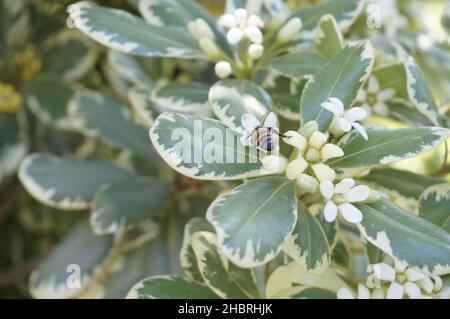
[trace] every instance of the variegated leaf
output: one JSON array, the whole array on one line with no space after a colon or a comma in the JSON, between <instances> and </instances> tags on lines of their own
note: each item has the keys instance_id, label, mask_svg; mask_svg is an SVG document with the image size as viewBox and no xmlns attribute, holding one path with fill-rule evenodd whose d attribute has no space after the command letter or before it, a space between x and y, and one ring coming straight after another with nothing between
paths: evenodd
<instances>
[{"instance_id":1,"label":"variegated leaf","mask_svg":"<svg viewBox=\"0 0 450 319\"><path fill-rule=\"evenodd\" d=\"M176 83L164 81L160 81L151 92L151 100L160 107L168 111L190 114L194 114L202 116L208 116L212 113L210 104L208 98L209 86L201 83Z\"/></svg>"},{"instance_id":2,"label":"variegated leaf","mask_svg":"<svg viewBox=\"0 0 450 319\"><path fill-rule=\"evenodd\" d=\"M411 213L406 211L385 199L381 199L373 204L354 203L354 204L363 214L363 220L358 226L363 236L374 245L389 255L399 260L412 267L416 267L428 272L432 272L439 275L450 274L450 234L432 223Z\"/></svg>"},{"instance_id":3,"label":"variegated leaf","mask_svg":"<svg viewBox=\"0 0 450 319\"><path fill-rule=\"evenodd\" d=\"M150 131L150 138L155 148L166 162L175 170L182 174L195 179L212 180L233 180L259 176L276 173L264 168L260 162L258 154L255 150L243 146L239 140L240 136L220 122L212 119L185 115L174 113L164 113L158 117Z\"/></svg>"},{"instance_id":4,"label":"variegated leaf","mask_svg":"<svg viewBox=\"0 0 450 319\"><path fill-rule=\"evenodd\" d=\"M373 71L373 76L379 81L380 87L380 91L391 88L395 90L395 96L399 98L407 100L409 99L407 89L406 71L403 63L393 63L388 65L382 66L378 68Z\"/></svg>"},{"instance_id":5,"label":"variegated leaf","mask_svg":"<svg viewBox=\"0 0 450 319\"><path fill-rule=\"evenodd\" d=\"M217 251L217 239L215 234L207 232L198 232L193 235L192 242L192 247L195 253L197 259L197 263L201 274L205 282L216 294L225 299L233 298L236 299L259 298L259 293L254 272L252 269L248 269L240 268L230 262Z\"/></svg>"},{"instance_id":6,"label":"variegated leaf","mask_svg":"<svg viewBox=\"0 0 450 319\"><path fill-rule=\"evenodd\" d=\"M387 108L388 106L389 113L392 117L401 121L415 126L417 125L434 126L433 122L416 108L414 106L411 102L400 99L394 99L386 102Z\"/></svg>"},{"instance_id":7,"label":"variegated leaf","mask_svg":"<svg viewBox=\"0 0 450 319\"><path fill-rule=\"evenodd\" d=\"M442 183L430 187L425 190L420 197L419 202L418 210L419 216L426 219L450 233L450 183Z\"/></svg>"},{"instance_id":8,"label":"variegated leaf","mask_svg":"<svg viewBox=\"0 0 450 319\"><path fill-rule=\"evenodd\" d=\"M372 47L368 41L349 45L309 80L305 87L300 103L301 123L306 123L313 120L318 122L320 131L326 131L330 124L333 117L332 113L321 107L321 104L331 97L335 97L341 100L346 108L350 107L356 98L358 92L371 72L374 59Z\"/></svg>"},{"instance_id":9,"label":"variegated leaf","mask_svg":"<svg viewBox=\"0 0 450 319\"><path fill-rule=\"evenodd\" d=\"M327 268L330 262L330 247L325 233L320 224L317 220L301 202L298 202L298 213L296 225L292 233L283 247L283 251L303 266L309 271L320 274Z\"/></svg>"},{"instance_id":10,"label":"variegated leaf","mask_svg":"<svg viewBox=\"0 0 450 319\"><path fill-rule=\"evenodd\" d=\"M308 78L315 74L322 68L326 65L327 61L314 52L302 51L273 58L266 63L263 67L266 70L270 71L274 71L281 75L295 79L302 78Z\"/></svg>"},{"instance_id":11,"label":"variegated leaf","mask_svg":"<svg viewBox=\"0 0 450 319\"><path fill-rule=\"evenodd\" d=\"M156 118L160 113L155 106L151 98L150 90L141 88L133 88L128 91L128 98L130 102L136 123L148 129L153 125Z\"/></svg>"},{"instance_id":12,"label":"variegated leaf","mask_svg":"<svg viewBox=\"0 0 450 319\"><path fill-rule=\"evenodd\" d=\"M349 271L351 268L352 260L352 256L351 252L349 248L345 242L341 240L342 241L338 241L334 248L333 248L331 256L331 264L345 272Z\"/></svg>"},{"instance_id":13,"label":"variegated leaf","mask_svg":"<svg viewBox=\"0 0 450 319\"><path fill-rule=\"evenodd\" d=\"M278 254L294 228L297 217L297 203L295 193L295 183L283 177L268 177L252 180L239 186L232 191L217 198L208 209L206 216L209 222L213 224L217 234L219 250L234 263L241 267L247 268L259 266L271 260Z\"/></svg>"},{"instance_id":14,"label":"variegated leaf","mask_svg":"<svg viewBox=\"0 0 450 319\"><path fill-rule=\"evenodd\" d=\"M129 292L126 299L217 299L218 297L206 286L200 283L186 279L181 277L164 275L166 276L157 276L146 278L135 285Z\"/></svg>"},{"instance_id":15,"label":"variegated leaf","mask_svg":"<svg viewBox=\"0 0 450 319\"><path fill-rule=\"evenodd\" d=\"M116 50L131 54L152 57L174 57L192 59L204 59L206 58L201 51L196 41L186 32L182 32L179 28L163 27L157 27L150 25L143 20L123 10L106 8L99 6L92 2L86 1L81 1L68 7L69 14L76 27L94 40L106 46Z\"/></svg>"},{"instance_id":16,"label":"variegated leaf","mask_svg":"<svg viewBox=\"0 0 450 319\"><path fill-rule=\"evenodd\" d=\"M324 57L328 59L332 58L342 51L344 47L344 41L343 36L335 19L333 15L327 14L320 18L316 29L315 40L315 47L317 51Z\"/></svg>"},{"instance_id":17,"label":"variegated leaf","mask_svg":"<svg viewBox=\"0 0 450 319\"><path fill-rule=\"evenodd\" d=\"M120 182L115 184L103 185L97 192L94 198L90 217L92 227L95 233L99 235L114 233L118 231L121 227L127 227L139 224L153 217L163 209L169 196L169 185L165 182L156 179L141 177Z\"/></svg>"},{"instance_id":18,"label":"variegated leaf","mask_svg":"<svg viewBox=\"0 0 450 319\"><path fill-rule=\"evenodd\" d=\"M30 194L39 201L49 206L60 209L73 210L81 210L89 208L91 202L98 188L106 184L121 182L134 177L133 173L109 162L101 161L64 159L44 154L33 154L24 159L20 165L19 174L20 181Z\"/></svg>"},{"instance_id":19,"label":"variegated leaf","mask_svg":"<svg viewBox=\"0 0 450 319\"><path fill-rule=\"evenodd\" d=\"M383 129L371 128L367 130L368 140L365 140L360 134L355 131L350 132L341 139L337 144L344 150L344 156L330 160L327 163L334 168L351 168L381 166L397 161L413 157L426 152L438 146L447 140L450 135L450 130L437 127L417 127L417 128Z\"/></svg>"},{"instance_id":20,"label":"variegated leaf","mask_svg":"<svg viewBox=\"0 0 450 319\"><path fill-rule=\"evenodd\" d=\"M112 236L98 236L94 235L90 227L88 219L84 219L64 238L38 266L32 273L29 280L30 291L34 298L43 298L47 299L64 298L71 298L76 296L88 286L102 267L102 264L107 257L110 250L113 244L113 240Z\"/></svg>"},{"instance_id":21,"label":"variegated leaf","mask_svg":"<svg viewBox=\"0 0 450 319\"><path fill-rule=\"evenodd\" d=\"M136 57L119 51L113 50L109 50L107 57L107 65L111 68L124 79L128 81L137 87L145 89L150 89L153 85L153 81L143 69L139 63Z\"/></svg>"},{"instance_id":22,"label":"variegated leaf","mask_svg":"<svg viewBox=\"0 0 450 319\"><path fill-rule=\"evenodd\" d=\"M273 103L270 96L267 92L252 81L246 80L233 80L223 80L218 82L212 86L209 92L209 98L214 112L218 119L230 128L240 133L244 131L240 122L243 114L248 113L255 115L258 119L262 120L267 113L273 109Z\"/></svg>"}]
</instances>

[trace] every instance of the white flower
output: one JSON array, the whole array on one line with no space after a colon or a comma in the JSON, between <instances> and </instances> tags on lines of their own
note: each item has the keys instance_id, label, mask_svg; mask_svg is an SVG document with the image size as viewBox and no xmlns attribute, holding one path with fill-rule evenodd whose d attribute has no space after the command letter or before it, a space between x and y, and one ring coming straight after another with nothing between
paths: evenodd
<instances>
[{"instance_id":1,"label":"white flower","mask_svg":"<svg viewBox=\"0 0 450 319\"><path fill-rule=\"evenodd\" d=\"M285 171L287 164L287 160L284 156L280 155L271 154L266 156L261 159L261 162L264 168L269 172L275 174L283 173Z\"/></svg>"},{"instance_id":2,"label":"white flower","mask_svg":"<svg viewBox=\"0 0 450 319\"><path fill-rule=\"evenodd\" d=\"M396 93L395 89L389 88L382 90L380 88L380 84L377 78L373 76L371 76L368 81L367 89L361 89L357 96L356 101L360 103L362 108L364 108L369 116L373 112L379 115L384 116L388 116L388 108L386 102L394 97Z\"/></svg>"},{"instance_id":3,"label":"white flower","mask_svg":"<svg viewBox=\"0 0 450 319\"><path fill-rule=\"evenodd\" d=\"M336 219L338 211L340 212L344 219L351 223L360 223L363 218L361 211L351 203L366 201L370 195L370 189L364 185L355 186L355 181L350 178L346 178L334 186L331 181L324 181L320 183L320 191L322 195L326 200L326 204L324 208L324 216L326 221L331 222Z\"/></svg>"},{"instance_id":4,"label":"white flower","mask_svg":"<svg viewBox=\"0 0 450 319\"><path fill-rule=\"evenodd\" d=\"M367 113L363 108L359 107L354 107L344 111L344 105L339 99L334 97L330 97L327 101L322 103L321 107L329 111L334 114L333 122L331 124L330 130L331 130L337 133L340 131L345 132L349 132L352 128L356 129L367 141L368 137L367 134L363 126L356 122L362 120L367 117Z\"/></svg>"},{"instance_id":5,"label":"white flower","mask_svg":"<svg viewBox=\"0 0 450 319\"><path fill-rule=\"evenodd\" d=\"M226 78L231 75L232 71L232 68L229 62L225 61L219 61L215 66L215 72L218 77L224 79L222 78Z\"/></svg>"},{"instance_id":6,"label":"white flower","mask_svg":"<svg viewBox=\"0 0 450 319\"><path fill-rule=\"evenodd\" d=\"M264 51L264 47L260 44L252 44L249 46L248 53L249 57L253 60L257 60L258 59L262 56Z\"/></svg>"},{"instance_id":7,"label":"white flower","mask_svg":"<svg viewBox=\"0 0 450 319\"><path fill-rule=\"evenodd\" d=\"M226 14L221 16L218 21L219 26L220 26L226 30L228 30L226 36L227 40L230 44L235 45L239 43L244 36L245 36L252 42L256 44L261 44L263 40L263 35L261 29L264 28L264 23L261 18L256 15L252 15L248 16L248 11L242 8L235 10L233 14Z\"/></svg>"},{"instance_id":8,"label":"white flower","mask_svg":"<svg viewBox=\"0 0 450 319\"><path fill-rule=\"evenodd\" d=\"M358 284L358 288L357 299L371 299L371 293L368 287L363 284ZM355 297L352 291L348 288L339 288L337 292L337 298L340 299L355 299Z\"/></svg>"}]
</instances>

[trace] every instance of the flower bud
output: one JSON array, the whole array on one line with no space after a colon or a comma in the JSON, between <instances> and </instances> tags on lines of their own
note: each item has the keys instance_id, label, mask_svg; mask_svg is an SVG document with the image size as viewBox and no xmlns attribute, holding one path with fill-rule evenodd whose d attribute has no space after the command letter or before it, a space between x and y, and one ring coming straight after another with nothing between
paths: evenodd
<instances>
[{"instance_id":1,"label":"flower bud","mask_svg":"<svg viewBox=\"0 0 450 319\"><path fill-rule=\"evenodd\" d=\"M296 148L301 152L305 150L307 144L307 140L301 135L298 132L294 131L286 131L288 132L284 133L282 138L285 143L295 147Z\"/></svg>"},{"instance_id":2,"label":"flower bud","mask_svg":"<svg viewBox=\"0 0 450 319\"><path fill-rule=\"evenodd\" d=\"M307 161L312 162L316 162L320 160L320 155L318 150L314 148L309 148L305 154L305 157Z\"/></svg>"},{"instance_id":3,"label":"flower bud","mask_svg":"<svg viewBox=\"0 0 450 319\"><path fill-rule=\"evenodd\" d=\"M295 17L291 19L279 30L277 37L277 40L283 43L291 40L296 36L297 36L302 26L301 18Z\"/></svg>"},{"instance_id":4,"label":"flower bud","mask_svg":"<svg viewBox=\"0 0 450 319\"><path fill-rule=\"evenodd\" d=\"M206 21L200 18L197 19L189 23L187 28L191 35L195 38L199 40L203 38L207 38L214 39L215 37L214 33L211 28L207 23Z\"/></svg>"},{"instance_id":5,"label":"flower bud","mask_svg":"<svg viewBox=\"0 0 450 319\"><path fill-rule=\"evenodd\" d=\"M296 184L302 189L310 193L316 193L318 189L319 185L319 183L316 178L313 177L309 175L305 174L302 173L297 179Z\"/></svg>"},{"instance_id":6,"label":"flower bud","mask_svg":"<svg viewBox=\"0 0 450 319\"><path fill-rule=\"evenodd\" d=\"M325 134L319 131L316 131L312 133L309 139L309 145L313 147L318 150L320 150L325 143L327 142L328 136Z\"/></svg>"},{"instance_id":7,"label":"flower bud","mask_svg":"<svg viewBox=\"0 0 450 319\"><path fill-rule=\"evenodd\" d=\"M304 172L304 171L308 166L308 162L301 156L289 163L286 168L286 177L291 180L295 180L300 174Z\"/></svg>"},{"instance_id":8,"label":"flower bud","mask_svg":"<svg viewBox=\"0 0 450 319\"><path fill-rule=\"evenodd\" d=\"M372 299L385 299L385 295L386 295L384 290L381 288L375 288L374 290L373 288L372 295Z\"/></svg>"},{"instance_id":9,"label":"flower bud","mask_svg":"<svg viewBox=\"0 0 450 319\"><path fill-rule=\"evenodd\" d=\"M234 11L234 15L238 23L240 23L244 22L247 18L248 14L247 10L243 8L239 8Z\"/></svg>"},{"instance_id":10,"label":"flower bud","mask_svg":"<svg viewBox=\"0 0 450 319\"><path fill-rule=\"evenodd\" d=\"M262 164L265 169L271 173L276 174L284 172L286 168L287 164L287 160L284 156L274 155L269 155L264 157L261 161Z\"/></svg>"},{"instance_id":11,"label":"flower bud","mask_svg":"<svg viewBox=\"0 0 450 319\"><path fill-rule=\"evenodd\" d=\"M228 31L226 36L227 38L228 43L232 45L235 45L239 43L244 35L244 33L241 29L237 28L233 28Z\"/></svg>"},{"instance_id":12,"label":"flower bud","mask_svg":"<svg viewBox=\"0 0 450 319\"><path fill-rule=\"evenodd\" d=\"M260 44L252 44L249 46L248 53L249 57L253 60L257 60L258 59L262 56L264 51L264 47Z\"/></svg>"},{"instance_id":13,"label":"flower bud","mask_svg":"<svg viewBox=\"0 0 450 319\"><path fill-rule=\"evenodd\" d=\"M316 121L310 121L301 126L300 130L299 128L299 133L306 138L309 138L312 134L314 132L318 130L318 125Z\"/></svg>"},{"instance_id":14,"label":"flower bud","mask_svg":"<svg viewBox=\"0 0 450 319\"><path fill-rule=\"evenodd\" d=\"M247 25L250 26L255 26L259 28L264 28L265 25L261 18L259 16L252 14L252 16L251 14L247 20Z\"/></svg>"},{"instance_id":15,"label":"flower bud","mask_svg":"<svg viewBox=\"0 0 450 319\"><path fill-rule=\"evenodd\" d=\"M223 14L218 20L218 25L224 28L230 29L235 27L237 26L237 22L235 18L232 14Z\"/></svg>"},{"instance_id":16,"label":"flower bud","mask_svg":"<svg viewBox=\"0 0 450 319\"><path fill-rule=\"evenodd\" d=\"M344 154L343 150L338 146L334 144L328 143L323 146L320 151L320 156L323 161L333 158L337 158L343 156Z\"/></svg>"},{"instance_id":17,"label":"flower bud","mask_svg":"<svg viewBox=\"0 0 450 319\"><path fill-rule=\"evenodd\" d=\"M336 176L335 171L328 166L324 164L316 164L311 166L317 178L320 182L327 181L332 181L334 180Z\"/></svg>"},{"instance_id":18,"label":"flower bud","mask_svg":"<svg viewBox=\"0 0 450 319\"><path fill-rule=\"evenodd\" d=\"M199 42L200 47L207 57L214 60L215 59L216 59L220 56L220 52L217 46L214 41L213 41L209 38L202 38Z\"/></svg>"},{"instance_id":19,"label":"flower bud","mask_svg":"<svg viewBox=\"0 0 450 319\"><path fill-rule=\"evenodd\" d=\"M225 61L219 61L215 66L215 72L218 77L222 79L226 78L231 75L232 71L232 69L230 63Z\"/></svg>"},{"instance_id":20,"label":"flower bud","mask_svg":"<svg viewBox=\"0 0 450 319\"><path fill-rule=\"evenodd\" d=\"M433 292L434 286L433 282L430 278L426 277L417 281L417 285L421 288L427 293L430 294Z\"/></svg>"},{"instance_id":21,"label":"flower bud","mask_svg":"<svg viewBox=\"0 0 450 319\"><path fill-rule=\"evenodd\" d=\"M369 203L374 203L378 201L381 197L380 193L377 191L371 190L369 196L364 202Z\"/></svg>"},{"instance_id":22,"label":"flower bud","mask_svg":"<svg viewBox=\"0 0 450 319\"><path fill-rule=\"evenodd\" d=\"M245 28L245 34L250 41L257 44L261 44L263 40L263 35L260 29L254 26L250 26L250 27Z\"/></svg>"},{"instance_id":23,"label":"flower bud","mask_svg":"<svg viewBox=\"0 0 450 319\"><path fill-rule=\"evenodd\" d=\"M396 272L394 268L384 263L380 263L373 265L373 272L378 279L381 280L385 281L389 281L391 282L395 280Z\"/></svg>"}]
</instances>

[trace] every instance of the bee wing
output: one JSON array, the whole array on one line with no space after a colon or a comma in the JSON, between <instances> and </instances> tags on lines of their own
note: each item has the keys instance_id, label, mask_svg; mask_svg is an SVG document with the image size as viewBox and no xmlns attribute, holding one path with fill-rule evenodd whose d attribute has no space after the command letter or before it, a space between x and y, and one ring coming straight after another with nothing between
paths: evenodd
<instances>
[{"instance_id":1,"label":"bee wing","mask_svg":"<svg viewBox=\"0 0 450 319\"><path fill-rule=\"evenodd\" d=\"M249 113L245 113L242 117L241 120L241 124L245 131L250 133L251 132L258 126L260 125L260 121L253 115Z\"/></svg>"},{"instance_id":2,"label":"bee wing","mask_svg":"<svg viewBox=\"0 0 450 319\"><path fill-rule=\"evenodd\" d=\"M263 126L265 127L272 128L277 128L278 126L277 122L277 118L274 112L269 112L265 118L263 122Z\"/></svg>"}]
</instances>

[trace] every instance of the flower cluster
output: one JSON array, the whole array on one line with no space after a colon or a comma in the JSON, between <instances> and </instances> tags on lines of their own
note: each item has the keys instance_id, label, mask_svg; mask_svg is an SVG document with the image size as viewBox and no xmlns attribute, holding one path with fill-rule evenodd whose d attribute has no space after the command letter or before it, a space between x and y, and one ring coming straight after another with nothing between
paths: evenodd
<instances>
[{"instance_id":1,"label":"flower cluster","mask_svg":"<svg viewBox=\"0 0 450 319\"><path fill-rule=\"evenodd\" d=\"M395 259L394 267L386 263L380 263L369 265L367 269L369 275L365 284L359 284L356 296L349 288L342 288L338 290L337 295L338 299L371 299L402 299L406 297L413 299L447 298L448 292L442 290L443 285L440 277L436 275L431 275L407 266L401 262Z\"/></svg>"}]
</instances>

